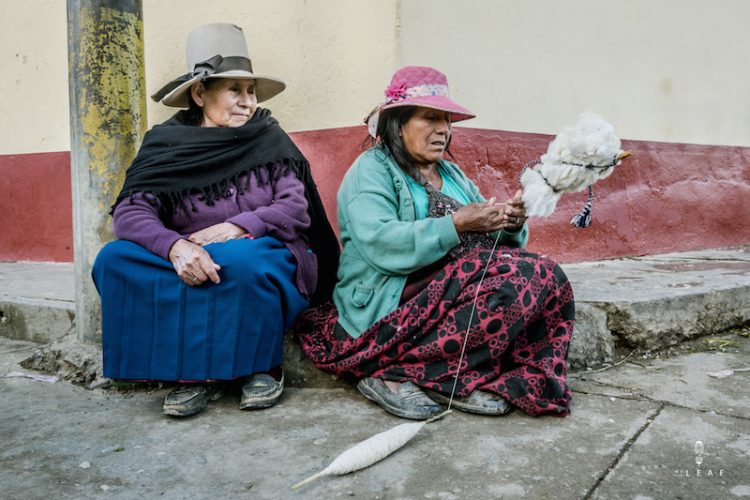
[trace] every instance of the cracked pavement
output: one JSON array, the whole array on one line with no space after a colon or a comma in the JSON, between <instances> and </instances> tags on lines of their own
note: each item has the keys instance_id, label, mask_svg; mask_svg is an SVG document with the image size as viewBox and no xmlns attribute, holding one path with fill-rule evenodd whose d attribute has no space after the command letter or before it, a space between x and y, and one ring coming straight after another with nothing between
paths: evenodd
<instances>
[{"instance_id":1,"label":"cracked pavement","mask_svg":"<svg viewBox=\"0 0 750 500\"><path fill-rule=\"evenodd\" d=\"M631 357L611 369L573 373L569 379L575 394L570 417L529 417L517 411L504 418L481 417L457 412L427 426L403 448L369 468L348 475L323 478L295 492L290 486L327 466L340 452L373 435L403 422L363 399L352 387L327 389L289 388L278 406L262 412L239 412L236 394L227 395L196 417L183 420L168 419L159 413L166 388L88 390L65 382L51 384L25 378L0 378L3 416L0 422L0 479L4 498L277 498L477 499L504 498L730 498L750 496L750 394L747 390L750 371L738 371L722 379L707 375L750 367L750 339L740 334L694 341L698 349L685 348L668 357ZM16 371L34 374L17 364L34 350L35 344L0 338L0 377Z\"/></svg>"}]
</instances>

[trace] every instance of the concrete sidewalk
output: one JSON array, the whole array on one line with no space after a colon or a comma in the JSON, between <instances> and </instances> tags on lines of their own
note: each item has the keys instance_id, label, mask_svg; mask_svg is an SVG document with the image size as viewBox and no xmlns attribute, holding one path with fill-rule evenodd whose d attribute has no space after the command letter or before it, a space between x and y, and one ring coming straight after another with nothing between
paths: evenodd
<instances>
[{"instance_id":1,"label":"concrete sidewalk","mask_svg":"<svg viewBox=\"0 0 750 500\"><path fill-rule=\"evenodd\" d=\"M159 412L167 387L89 390L62 380L53 384L7 374L39 375L19 365L48 367L66 379L88 384L98 370L99 347L78 345L74 335L73 271L70 264L0 263L0 399L3 411L0 427L0 485L3 498L375 498L729 498L750 496L750 397L747 392L750 345L747 326L712 337L698 337L748 323L750 316L750 255L745 247L596 262L564 266L576 292L578 320L570 357L576 371L570 378L574 394L572 413L568 418L531 418L517 411L505 418L478 417L456 412L428 426L404 448L371 468L345 476L322 479L295 493L290 486L321 469L346 448L376 433L403 422L363 399L352 387L331 379L302 359L294 342L288 342L285 365L292 383L278 407L260 412L238 411L236 394L226 396L200 415L183 421L166 418ZM605 363L602 371L582 368Z\"/></svg>"},{"instance_id":2,"label":"concrete sidewalk","mask_svg":"<svg viewBox=\"0 0 750 500\"><path fill-rule=\"evenodd\" d=\"M26 378L6 378L12 372L35 374L17 365L36 345L0 338L0 444L0 490L4 499L90 498L246 498L263 499L326 498L403 499L485 499L508 498L559 499L733 498L750 496L750 397L747 390L750 374L750 340L746 329L719 337L703 338L683 343L674 357L645 360L636 356L605 371L582 371L569 377L574 393L571 416L531 418L517 411L504 418L481 417L455 412L425 427L410 443L379 463L349 475L323 478L295 492L290 486L327 466L337 455L359 441L404 422L385 413L349 387L333 389L289 388L278 406L257 413L237 410L237 394L226 395L198 416L178 421L159 414L166 388L89 390L64 382L47 383ZM724 378L711 377L729 369L738 370Z\"/></svg>"}]
</instances>

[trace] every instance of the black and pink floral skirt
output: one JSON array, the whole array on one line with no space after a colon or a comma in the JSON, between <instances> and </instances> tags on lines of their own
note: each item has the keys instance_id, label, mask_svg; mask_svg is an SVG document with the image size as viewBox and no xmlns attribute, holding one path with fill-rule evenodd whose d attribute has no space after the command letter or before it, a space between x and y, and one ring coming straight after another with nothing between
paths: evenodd
<instances>
[{"instance_id":1,"label":"black and pink floral skirt","mask_svg":"<svg viewBox=\"0 0 750 500\"><path fill-rule=\"evenodd\" d=\"M420 386L450 395L457 371L456 397L464 397L476 390L497 393L529 415L549 414L563 416L569 413L571 393L566 384L566 358L575 320L575 309L572 288L565 274L554 261L516 248L498 247L477 294L477 288L491 253L490 249L475 249L456 260L449 261L420 292L374 324L358 338L351 338L338 323L338 313L331 302L303 313L297 324L302 349L319 369L350 379L372 376L395 381L411 381ZM460 369L458 365L469 327Z\"/></svg>"}]
</instances>

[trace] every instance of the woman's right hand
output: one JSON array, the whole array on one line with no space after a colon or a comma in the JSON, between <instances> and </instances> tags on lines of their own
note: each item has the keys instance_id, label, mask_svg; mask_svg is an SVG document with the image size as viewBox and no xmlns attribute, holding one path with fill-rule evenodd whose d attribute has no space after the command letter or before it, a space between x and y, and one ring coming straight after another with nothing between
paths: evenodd
<instances>
[{"instance_id":1,"label":"woman's right hand","mask_svg":"<svg viewBox=\"0 0 750 500\"><path fill-rule=\"evenodd\" d=\"M181 280L186 284L192 286L197 286L209 280L216 284L220 283L218 272L221 267L213 261L208 252L201 246L184 239L179 239L174 243L169 252L169 259Z\"/></svg>"},{"instance_id":2,"label":"woman's right hand","mask_svg":"<svg viewBox=\"0 0 750 500\"><path fill-rule=\"evenodd\" d=\"M495 197L486 202L469 204L462 207L452 215L453 221L458 233L471 232L477 232L484 233L496 231L503 227L503 204L495 204Z\"/></svg>"}]
</instances>

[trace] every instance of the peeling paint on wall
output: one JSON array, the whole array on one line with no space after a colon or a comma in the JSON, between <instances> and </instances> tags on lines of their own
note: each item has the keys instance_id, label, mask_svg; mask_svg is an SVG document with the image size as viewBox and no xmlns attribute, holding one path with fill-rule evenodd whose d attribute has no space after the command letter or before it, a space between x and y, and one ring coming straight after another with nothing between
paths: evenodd
<instances>
[{"instance_id":1,"label":"peeling paint on wall","mask_svg":"<svg viewBox=\"0 0 750 500\"><path fill-rule=\"evenodd\" d=\"M142 22L135 14L108 8L95 9L84 9L80 15L80 33L79 52L71 55L75 62L74 68L77 80L77 101L80 120L79 148L85 152L92 179L96 180L100 188L99 209L106 211L117 194L124 179L125 168L135 155L146 125L146 101L142 99L144 75Z\"/></svg>"},{"instance_id":2,"label":"peeling paint on wall","mask_svg":"<svg viewBox=\"0 0 750 500\"><path fill-rule=\"evenodd\" d=\"M81 319L76 325L79 341L98 342L101 327L98 295L90 278L91 267L101 247L113 238L112 224L108 212L123 182L126 169L136 154L146 127L146 119L142 8L140 0L68 0L68 45L71 116L71 164L75 277L76 291L76 317Z\"/></svg>"}]
</instances>

